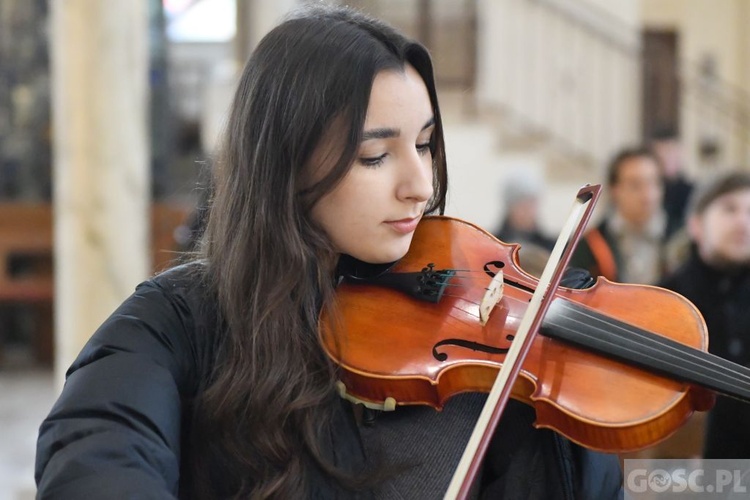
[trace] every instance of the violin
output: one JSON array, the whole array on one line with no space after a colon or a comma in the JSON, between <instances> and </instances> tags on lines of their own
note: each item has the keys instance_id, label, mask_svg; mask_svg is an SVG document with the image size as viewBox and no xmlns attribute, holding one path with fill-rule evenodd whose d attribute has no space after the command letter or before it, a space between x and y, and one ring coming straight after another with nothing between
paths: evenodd
<instances>
[{"instance_id":1,"label":"violin","mask_svg":"<svg viewBox=\"0 0 750 500\"><path fill-rule=\"evenodd\" d=\"M426 216L416 229L409 252L387 271L371 278L345 277L337 288L336 305L321 312L320 333L322 346L340 368L340 395L371 408L391 411L399 405L428 405L440 410L451 396L470 391L488 392L496 378L538 281L520 267L517 244L506 244L472 223L445 216ZM706 352L709 344L704 320L693 304L677 293L653 286L614 283L601 278L589 289L558 288L512 388L512 397L535 407L537 427L550 428L585 447L606 452L627 452L645 448L669 437L696 411L705 411L713 405L714 391L750 401L750 370Z\"/></svg>"}]
</instances>

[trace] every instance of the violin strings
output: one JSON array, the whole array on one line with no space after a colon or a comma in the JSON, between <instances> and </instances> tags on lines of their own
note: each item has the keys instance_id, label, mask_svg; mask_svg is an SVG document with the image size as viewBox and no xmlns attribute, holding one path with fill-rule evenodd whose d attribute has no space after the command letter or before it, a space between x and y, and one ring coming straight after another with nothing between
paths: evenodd
<instances>
[{"instance_id":1,"label":"violin strings","mask_svg":"<svg viewBox=\"0 0 750 500\"><path fill-rule=\"evenodd\" d=\"M723 363L732 363L722 358L716 357L716 361L710 358L704 360L706 353L697 349L678 343L675 345L668 343L665 338L657 335L651 335L645 334L637 329L630 330L614 322L610 322L605 318L591 314L583 309L579 310L567 304L569 309L582 316L593 319L605 324L615 326L628 333L633 337L638 337L647 341L657 344L658 347L666 348L667 350L683 354L700 361L699 366L703 366L707 363L722 368L728 368ZM746 373L735 372L750 381L750 371L740 365L736 365ZM634 342L633 338L624 337L620 337L624 340ZM681 359L677 356L674 357Z\"/></svg>"},{"instance_id":2,"label":"violin strings","mask_svg":"<svg viewBox=\"0 0 750 500\"><path fill-rule=\"evenodd\" d=\"M458 278L469 280L476 280L480 277L490 278L489 277L484 270L479 271L461 270L459 271L470 273L480 274L482 276L464 276L445 274L441 274L441 277ZM479 306L480 302L469 300L464 296L445 293L443 295L446 297L459 298L470 304ZM460 284L446 283L445 286L448 287L464 289L476 288L470 284L466 284L462 283ZM489 287L486 286L481 288L484 292L489 291ZM488 284L492 279L488 279ZM474 315L475 317L479 317L478 315Z\"/></svg>"},{"instance_id":3,"label":"violin strings","mask_svg":"<svg viewBox=\"0 0 750 500\"><path fill-rule=\"evenodd\" d=\"M714 363L709 359L698 358L699 362L690 364L703 377L685 377L682 381L688 383L694 382L714 390L725 396L745 403L750 402L750 393L745 385L733 378L724 378L724 376L731 377L730 372L734 373L741 377L747 377L732 367L723 367L719 364ZM661 371L668 376L679 376L677 372L686 367L671 362L663 357L653 356L637 348L633 349L625 346L619 346L619 351L631 354L630 360L646 358L654 362L658 362L673 369L671 373L667 370ZM706 365L711 364L723 369L713 370ZM732 390L745 395L743 396L732 394ZM672 356L679 361L685 360L679 356ZM682 354L690 355L684 351L678 351ZM714 377L709 373L712 370Z\"/></svg>"},{"instance_id":4,"label":"violin strings","mask_svg":"<svg viewBox=\"0 0 750 500\"><path fill-rule=\"evenodd\" d=\"M747 387L750 371L745 368L691 347L676 343L672 345L663 338L656 335L646 335L637 330L632 330L620 324L609 321L602 317L593 315L584 310L578 310L570 304L563 302L567 308L576 314L592 321L583 321L570 317L566 319L606 332L603 328L597 327L595 323L602 323L629 334L617 336L618 340L634 345L634 348L596 337L585 332L585 328L579 332L580 336L607 342L641 358L645 356L652 360L667 364L674 369L678 371L685 368L684 363L690 363L695 371L712 381L722 382L725 386L746 392L746 397L750 398L750 387ZM731 375L737 375L745 380L744 385L739 385L737 378ZM643 349L649 350L657 354L651 354Z\"/></svg>"},{"instance_id":5,"label":"violin strings","mask_svg":"<svg viewBox=\"0 0 750 500\"><path fill-rule=\"evenodd\" d=\"M584 326L575 333L580 337L607 343L619 349L624 355L629 354L632 361L642 361L644 356L653 362L660 363L677 372L686 369L685 363L689 364L695 372L708 380L745 393L750 399L750 370L709 354L701 350L672 341L675 345L668 343L665 338L622 323L614 322L605 317L592 314L584 308L577 308L563 299L564 306L578 317L566 318ZM487 276L486 271L461 269L451 273L435 273L442 278L476 281L478 275ZM607 338L598 337L587 332L585 326L608 334L610 339L614 334L619 342L613 342ZM458 288L468 288L472 285L464 280L464 283L445 283L445 287ZM444 293L445 297L459 298L466 300L466 296ZM478 302L469 300L466 302L479 306ZM551 326L562 326L551 322L546 323ZM468 322L457 318L453 318L464 324ZM472 312L463 309L464 314ZM613 333L619 330L620 334ZM601 325L609 327L605 329ZM486 291L487 287L482 288Z\"/></svg>"},{"instance_id":6,"label":"violin strings","mask_svg":"<svg viewBox=\"0 0 750 500\"><path fill-rule=\"evenodd\" d=\"M573 308L569 308L579 315L617 328L628 333L631 338L625 336L619 338L627 342L635 343L636 347L644 345L642 343L638 343L633 337L650 342L663 349L671 352L660 352L668 356L672 355L676 361L684 360L685 356L692 358L694 362L697 360L697 369L707 365L715 367L719 375L723 375L722 368L728 368L720 363L710 358L704 359L706 353L704 352L682 344L673 345L667 342L663 337L646 335L637 330L631 330L615 323L609 322L605 319L583 311L578 311ZM750 380L750 375L736 371L737 374ZM727 361L720 358L715 358L718 360ZM679 355L671 354L675 352Z\"/></svg>"},{"instance_id":7,"label":"violin strings","mask_svg":"<svg viewBox=\"0 0 750 500\"><path fill-rule=\"evenodd\" d=\"M725 365L726 359L707 357L705 352L682 344L672 345L664 341L663 337L646 335L637 330L633 330L617 323L611 322L604 318L595 316L584 309L577 309L568 304L568 309L585 318L593 321L581 323L596 328L595 321L617 329L627 334L618 336L620 340L632 343L635 347L630 348L620 345L621 348L626 348L629 353L637 355L646 354L641 351L645 348L654 349L660 356L649 356L655 361L667 362L670 367L677 369L681 368L679 361L686 361L691 362L697 372L708 378L713 375L713 380L723 381L725 385L741 390L750 391L750 387L745 387L738 384L739 380L731 375L738 375L746 380L745 384L750 384L750 371L739 365ZM643 344L644 339L656 345L647 346ZM592 338L596 338L584 333L582 335ZM608 342L617 347L618 343ZM748 373L739 372L738 368L747 372ZM484 271L467 271L472 273ZM599 331L607 331L600 327ZM463 285L451 285L462 287Z\"/></svg>"},{"instance_id":8,"label":"violin strings","mask_svg":"<svg viewBox=\"0 0 750 500\"><path fill-rule=\"evenodd\" d=\"M435 273L441 278L456 279L460 279L464 280L469 279L476 279L479 277L485 277L490 278L482 271L475 271L471 273L474 275L465 276L457 274Z\"/></svg>"},{"instance_id":9,"label":"violin strings","mask_svg":"<svg viewBox=\"0 0 750 500\"><path fill-rule=\"evenodd\" d=\"M458 273L466 273L471 275L469 276L463 276L458 274L442 273L437 273L440 277L449 279L460 278L466 280L476 280L479 278L490 278L487 282L489 283L491 279L487 274L485 270L469 270L463 269L461 270L452 270ZM467 303L480 307L480 302L469 300L466 296L447 293L443 293L443 297L448 297L462 299ZM470 284L456 284L448 282L442 286L465 289L472 289L476 288ZM481 289L486 292L490 289L486 286ZM479 314L472 314L475 318L479 318ZM465 310L462 312L471 314L471 312ZM508 280L504 280L504 283L508 283Z\"/></svg>"}]
</instances>

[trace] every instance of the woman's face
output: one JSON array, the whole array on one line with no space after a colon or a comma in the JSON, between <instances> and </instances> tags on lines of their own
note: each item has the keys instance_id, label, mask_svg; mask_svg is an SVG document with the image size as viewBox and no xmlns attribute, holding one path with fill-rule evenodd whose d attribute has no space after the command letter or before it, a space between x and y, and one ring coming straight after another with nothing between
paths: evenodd
<instances>
[{"instance_id":1,"label":"woman's face","mask_svg":"<svg viewBox=\"0 0 750 500\"><path fill-rule=\"evenodd\" d=\"M337 251L371 263L385 263L400 259L408 251L414 231L433 192L432 156L429 147L434 129L434 116L428 92L422 78L412 66L407 64L404 71L381 71L374 80L367 111L362 141L355 162L336 188L321 198L312 209L312 217L325 230Z\"/></svg>"}]
</instances>

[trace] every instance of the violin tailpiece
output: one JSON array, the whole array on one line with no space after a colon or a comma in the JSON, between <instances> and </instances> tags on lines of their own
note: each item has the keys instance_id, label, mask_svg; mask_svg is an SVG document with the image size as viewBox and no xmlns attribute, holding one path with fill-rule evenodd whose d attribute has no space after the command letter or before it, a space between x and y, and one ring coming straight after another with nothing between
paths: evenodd
<instances>
[{"instance_id":1,"label":"violin tailpiece","mask_svg":"<svg viewBox=\"0 0 750 500\"><path fill-rule=\"evenodd\" d=\"M404 273L392 272L366 278L362 278L354 276L345 276L345 282L353 284L363 284L381 286L397 290L406 293L416 299L434 303L439 303L452 276L456 275L456 271L451 269L435 270L433 263L429 263L419 272L410 272Z\"/></svg>"}]
</instances>

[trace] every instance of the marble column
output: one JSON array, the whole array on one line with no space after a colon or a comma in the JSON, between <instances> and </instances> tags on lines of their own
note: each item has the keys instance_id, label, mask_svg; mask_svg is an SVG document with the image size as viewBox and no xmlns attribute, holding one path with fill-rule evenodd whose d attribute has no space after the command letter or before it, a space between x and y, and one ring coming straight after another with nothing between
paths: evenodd
<instances>
[{"instance_id":1,"label":"marble column","mask_svg":"<svg viewBox=\"0 0 750 500\"><path fill-rule=\"evenodd\" d=\"M58 386L62 385L64 373L93 332L150 271L149 234L150 181L147 130L148 70L148 7L146 1L52 0L50 45L52 77L55 268L55 367Z\"/></svg>"}]
</instances>

